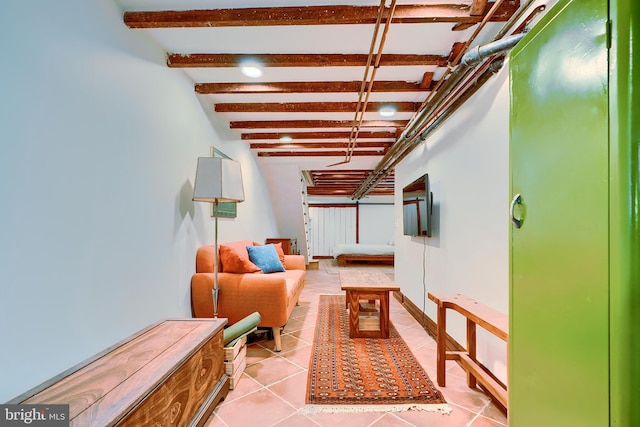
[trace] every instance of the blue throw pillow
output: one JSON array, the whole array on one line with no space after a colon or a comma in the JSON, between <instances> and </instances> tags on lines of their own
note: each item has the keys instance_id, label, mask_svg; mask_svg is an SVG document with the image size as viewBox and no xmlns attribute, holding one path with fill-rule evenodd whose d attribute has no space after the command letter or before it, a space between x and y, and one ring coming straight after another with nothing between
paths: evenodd
<instances>
[{"instance_id":1,"label":"blue throw pillow","mask_svg":"<svg viewBox=\"0 0 640 427\"><path fill-rule=\"evenodd\" d=\"M272 244L261 246L247 246L247 250L251 261L261 269L263 273L285 272L285 270L280 260L274 245Z\"/></svg>"}]
</instances>

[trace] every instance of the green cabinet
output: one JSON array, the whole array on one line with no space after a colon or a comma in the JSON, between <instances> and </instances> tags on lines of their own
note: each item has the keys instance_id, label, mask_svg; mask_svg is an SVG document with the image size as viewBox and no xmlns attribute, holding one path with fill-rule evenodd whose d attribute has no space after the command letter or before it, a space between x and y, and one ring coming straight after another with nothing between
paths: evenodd
<instances>
[{"instance_id":1,"label":"green cabinet","mask_svg":"<svg viewBox=\"0 0 640 427\"><path fill-rule=\"evenodd\" d=\"M640 312L637 270L638 210L628 209L618 201L618 208L611 204L617 197L623 197L630 209L638 196L638 173L633 178L633 163L637 164L637 141L620 139L612 130L622 128L629 130L629 120L623 123L610 105L619 99L618 91L626 91L624 97L637 98L628 88L615 86L617 62L610 54L611 33L618 35L616 25L610 25L610 4L605 0L561 0L512 51L510 61L511 109L510 132L510 186L514 223L511 232L510 276L509 407L509 422L511 427L640 425L636 413L619 399L640 399L638 371L632 364L639 364L637 346L638 315L630 309L621 314L619 306L632 304ZM610 259L618 250L627 262ZM625 104L622 109L632 117L633 106ZM634 57L626 47L619 54ZM628 232L622 244L615 237ZM630 0L617 2L632 8ZM633 378L623 378L625 369ZM622 145L626 148L624 154L617 152ZM626 20L640 21L637 15Z\"/></svg>"}]
</instances>

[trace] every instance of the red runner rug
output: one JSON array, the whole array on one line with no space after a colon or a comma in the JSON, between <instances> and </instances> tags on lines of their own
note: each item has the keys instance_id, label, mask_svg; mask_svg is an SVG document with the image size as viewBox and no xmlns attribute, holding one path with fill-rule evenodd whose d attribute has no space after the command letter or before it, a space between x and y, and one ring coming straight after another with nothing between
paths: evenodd
<instances>
[{"instance_id":1,"label":"red runner rug","mask_svg":"<svg viewBox=\"0 0 640 427\"><path fill-rule=\"evenodd\" d=\"M440 392L435 387L391 322L389 338L348 338L349 318L344 295L321 295L312 353L308 373L306 405L300 412L310 414L318 412L360 412L373 411L378 412L415 410L438 411L449 413L451 409Z\"/></svg>"}]
</instances>

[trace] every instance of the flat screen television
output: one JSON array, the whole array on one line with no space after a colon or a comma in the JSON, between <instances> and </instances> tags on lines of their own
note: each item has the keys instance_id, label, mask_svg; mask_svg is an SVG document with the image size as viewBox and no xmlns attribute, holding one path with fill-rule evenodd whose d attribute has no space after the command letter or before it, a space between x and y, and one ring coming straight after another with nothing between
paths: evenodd
<instances>
[{"instance_id":1,"label":"flat screen television","mask_svg":"<svg viewBox=\"0 0 640 427\"><path fill-rule=\"evenodd\" d=\"M428 174L425 174L403 188L403 234L409 236L422 236L431 237L432 233L431 217L432 205L432 195L429 188L429 179Z\"/></svg>"}]
</instances>

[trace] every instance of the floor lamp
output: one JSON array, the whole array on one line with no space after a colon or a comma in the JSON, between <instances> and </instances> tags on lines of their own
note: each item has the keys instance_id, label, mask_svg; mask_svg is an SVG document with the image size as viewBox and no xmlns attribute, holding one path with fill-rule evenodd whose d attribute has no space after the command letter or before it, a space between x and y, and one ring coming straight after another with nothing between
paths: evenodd
<instances>
[{"instance_id":1,"label":"floor lamp","mask_svg":"<svg viewBox=\"0 0 640 427\"><path fill-rule=\"evenodd\" d=\"M213 213L215 218L214 249L214 287L212 291L214 314L215 319L218 313L218 204L229 202L240 202L244 201L244 195L241 169L239 163L230 159L211 157L199 157L197 165L196 176L194 186L193 201L206 202L213 203Z\"/></svg>"}]
</instances>

